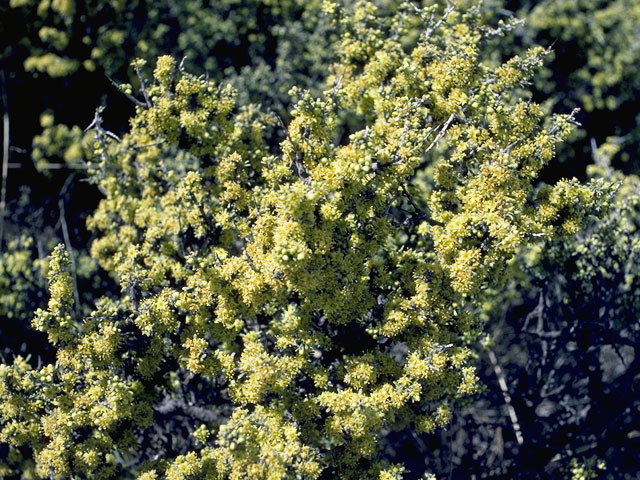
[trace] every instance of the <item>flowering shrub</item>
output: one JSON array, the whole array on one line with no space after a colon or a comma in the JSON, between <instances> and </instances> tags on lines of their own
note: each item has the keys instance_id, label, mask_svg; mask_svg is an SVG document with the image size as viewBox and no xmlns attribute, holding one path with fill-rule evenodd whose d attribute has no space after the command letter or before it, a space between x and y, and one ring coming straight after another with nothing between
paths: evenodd
<instances>
[{"instance_id":1,"label":"flowering shrub","mask_svg":"<svg viewBox=\"0 0 640 480\"><path fill-rule=\"evenodd\" d=\"M21 357L0 367L0 439L11 446L5 474L25 472L37 478L240 479L401 479L405 469L384 457L379 444L385 432L409 428L417 432L431 432L449 423L454 406L478 389L472 346L483 328L474 306L488 288L504 285L509 263L524 246L540 239L568 239L605 203L609 189L603 180L584 185L573 179L537 189L538 172L553 158L555 145L569 134L575 113L547 117L526 90L548 51L536 47L499 65L486 59L489 39L510 26L486 29L476 8L457 10L438 4L422 8L409 3L388 9L365 1L350 6L325 1L322 11L336 33L325 90L315 94L300 87L287 92L295 99L287 122L249 102L240 101L233 86L191 74L172 56L159 56L150 81L141 80L130 128L121 138L95 123L95 156L88 163L90 177L105 196L87 224L96 234L90 253L120 285L122 294L96 297L93 313L81 316L75 308L72 257L61 246L54 250L48 271L50 296L47 308L38 310L32 323L57 349L56 363L35 367ZM145 61L135 60L132 67L144 77ZM134 86L123 85L126 94L134 96Z\"/></svg>"}]
</instances>

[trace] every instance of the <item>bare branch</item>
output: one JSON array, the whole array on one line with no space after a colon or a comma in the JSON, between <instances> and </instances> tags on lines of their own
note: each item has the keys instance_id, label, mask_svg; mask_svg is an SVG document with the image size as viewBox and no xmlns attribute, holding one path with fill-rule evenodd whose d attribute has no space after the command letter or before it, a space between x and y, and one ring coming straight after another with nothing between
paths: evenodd
<instances>
[{"instance_id":1,"label":"bare branch","mask_svg":"<svg viewBox=\"0 0 640 480\"><path fill-rule=\"evenodd\" d=\"M408 5L413 8L417 15L427 23L432 25L428 27L423 34L424 39L428 39L441 25L452 12L455 8L451 1L447 0L447 8L441 17L437 22L433 23L434 19L433 11L428 19L423 8L421 8L415 4L411 1L407 1Z\"/></svg>"},{"instance_id":2,"label":"bare branch","mask_svg":"<svg viewBox=\"0 0 640 480\"><path fill-rule=\"evenodd\" d=\"M525 19L510 18L507 22L500 21L499 27L493 28L486 26L482 26L478 27L478 30L487 37L497 36L510 31L525 24Z\"/></svg>"},{"instance_id":3,"label":"bare branch","mask_svg":"<svg viewBox=\"0 0 640 480\"><path fill-rule=\"evenodd\" d=\"M138 149L143 149L161 145L166 142L164 140L160 140L158 141L152 142L147 144L139 145L135 145L131 148Z\"/></svg>"},{"instance_id":4,"label":"bare branch","mask_svg":"<svg viewBox=\"0 0 640 480\"><path fill-rule=\"evenodd\" d=\"M151 102L145 87L145 82L139 67L137 64L135 67L136 74L139 80L140 84L141 91L145 99L147 109L151 107Z\"/></svg>"},{"instance_id":5,"label":"bare branch","mask_svg":"<svg viewBox=\"0 0 640 480\"><path fill-rule=\"evenodd\" d=\"M427 148L424 153L428 153L432 148L434 148L437 143L444 135L448 129L455 117L455 113L452 113L445 123L444 124L440 129L440 131L436 137L432 142Z\"/></svg>"},{"instance_id":6,"label":"bare branch","mask_svg":"<svg viewBox=\"0 0 640 480\"><path fill-rule=\"evenodd\" d=\"M6 202L7 180L9 164L10 132L10 125L7 94L7 83L4 75L4 71L0 70L0 86L2 90L3 122L3 142L2 165L2 183L0 189L0 250L1 252L4 235L4 224L6 212Z\"/></svg>"},{"instance_id":7,"label":"bare branch","mask_svg":"<svg viewBox=\"0 0 640 480\"><path fill-rule=\"evenodd\" d=\"M508 145L503 149L499 152L509 154L513 147L517 145L521 140L522 139L518 139Z\"/></svg>"},{"instance_id":8,"label":"bare branch","mask_svg":"<svg viewBox=\"0 0 640 480\"><path fill-rule=\"evenodd\" d=\"M85 164L71 164L49 163L38 164L38 168L44 170L72 169L73 170L85 170L89 167ZM20 167L15 167L18 168Z\"/></svg>"},{"instance_id":9,"label":"bare branch","mask_svg":"<svg viewBox=\"0 0 640 480\"><path fill-rule=\"evenodd\" d=\"M296 151L294 163L297 175L300 179L304 183L308 185L311 183L311 178L305 168L302 162L299 152Z\"/></svg>"},{"instance_id":10,"label":"bare branch","mask_svg":"<svg viewBox=\"0 0 640 480\"><path fill-rule=\"evenodd\" d=\"M517 443L521 446L524 442L521 429L516 412L511 403L511 398L507 386L504 375L495 355L493 351L489 349L488 353L490 361L492 365L500 387L508 412L516 437Z\"/></svg>"},{"instance_id":11,"label":"bare branch","mask_svg":"<svg viewBox=\"0 0 640 480\"><path fill-rule=\"evenodd\" d=\"M117 135L110 131L106 130L104 130L104 133L111 138L119 142L123 141L117 136Z\"/></svg>"}]
</instances>

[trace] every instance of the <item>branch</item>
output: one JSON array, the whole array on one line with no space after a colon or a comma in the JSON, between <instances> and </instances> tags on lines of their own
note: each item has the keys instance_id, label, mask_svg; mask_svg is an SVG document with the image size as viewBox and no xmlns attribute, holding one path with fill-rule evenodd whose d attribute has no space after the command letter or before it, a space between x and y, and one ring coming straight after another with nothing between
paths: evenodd
<instances>
[{"instance_id":1,"label":"branch","mask_svg":"<svg viewBox=\"0 0 640 480\"><path fill-rule=\"evenodd\" d=\"M444 135L453 121L455 117L455 113L452 113L445 123L437 127L434 131L439 131L438 135L435 138L431 143L425 150L423 154L426 155L430 150L434 148L437 143ZM425 159L425 160L421 162L415 170L422 170L425 166L429 164L429 159Z\"/></svg>"},{"instance_id":2,"label":"branch","mask_svg":"<svg viewBox=\"0 0 640 480\"><path fill-rule=\"evenodd\" d=\"M185 61L186 61L188 57L185 54L181 60L179 65L178 68L180 72L184 72L184 68ZM177 18L179 18L178 16Z\"/></svg>"},{"instance_id":3,"label":"branch","mask_svg":"<svg viewBox=\"0 0 640 480\"><path fill-rule=\"evenodd\" d=\"M423 35L425 40L429 38L442 24L451 13L453 12L454 8L453 4L448 0L447 1L447 8L439 20L434 24L426 29ZM407 3L415 10L416 14L424 20L428 22L433 23L434 17L433 12L427 21L425 13L422 8L419 7L409 0Z\"/></svg>"},{"instance_id":4,"label":"branch","mask_svg":"<svg viewBox=\"0 0 640 480\"><path fill-rule=\"evenodd\" d=\"M146 90L144 79L141 73L140 69L138 65L136 65L135 68L136 74L140 82L141 91L145 99L147 109L151 107L151 102Z\"/></svg>"},{"instance_id":5,"label":"branch","mask_svg":"<svg viewBox=\"0 0 640 480\"><path fill-rule=\"evenodd\" d=\"M108 79L113 86L115 87L132 102L136 105L142 107L146 107L147 105L133 96L123 91L120 87L109 75L105 74Z\"/></svg>"},{"instance_id":6,"label":"branch","mask_svg":"<svg viewBox=\"0 0 640 480\"><path fill-rule=\"evenodd\" d=\"M447 1L448 5L447 9L443 15L433 26L429 28L425 31L424 38L427 39L437 30L446 19L453 11L454 7L451 3L448 2Z\"/></svg>"},{"instance_id":7,"label":"branch","mask_svg":"<svg viewBox=\"0 0 640 480\"><path fill-rule=\"evenodd\" d=\"M424 153L425 154L429 152L437 143L444 135L455 117L455 113L452 113L450 116L441 128L440 131L436 137L432 142L427 148Z\"/></svg>"},{"instance_id":8,"label":"branch","mask_svg":"<svg viewBox=\"0 0 640 480\"><path fill-rule=\"evenodd\" d=\"M518 445L521 446L524 442L521 429L516 412L511 402L511 398L509 394L504 375L493 351L489 349L488 354L500 387L508 411L509 417L513 427Z\"/></svg>"},{"instance_id":9,"label":"branch","mask_svg":"<svg viewBox=\"0 0 640 480\"><path fill-rule=\"evenodd\" d=\"M176 411L180 411L186 416L205 423L219 423L221 420L221 415L211 409L194 405L189 405L182 399L180 399L165 397L160 404L153 409L164 415L175 415Z\"/></svg>"},{"instance_id":10,"label":"branch","mask_svg":"<svg viewBox=\"0 0 640 480\"><path fill-rule=\"evenodd\" d=\"M302 162L300 155L298 151L296 151L295 156L294 163L296 170L296 172L301 181L307 185L311 184L311 178L305 168Z\"/></svg>"},{"instance_id":11,"label":"branch","mask_svg":"<svg viewBox=\"0 0 640 480\"><path fill-rule=\"evenodd\" d=\"M235 230L242 247L243 252L246 258L247 262L249 266L254 272L259 273L259 271L256 267L253 261L248 252L245 239L241 237L236 229L234 227L234 231Z\"/></svg>"},{"instance_id":12,"label":"branch","mask_svg":"<svg viewBox=\"0 0 640 480\"><path fill-rule=\"evenodd\" d=\"M119 142L123 141L116 135L116 134L103 128L102 127L102 119L100 114L104 110L104 106L97 107L93 119L89 126L86 127L83 132L86 132L91 129L94 128L99 135L105 135Z\"/></svg>"},{"instance_id":13,"label":"branch","mask_svg":"<svg viewBox=\"0 0 640 480\"><path fill-rule=\"evenodd\" d=\"M44 170L70 169L75 170L85 170L89 167L85 164L69 164L49 163L39 164L38 168Z\"/></svg>"},{"instance_id":14,"label":"branch","mask_svg":"<svg viewBox=\"0 0 640 480\"><path fill-rule=\"evenodd\" d=\"M567 117L567 121L576 125L580 125L575 119L576 115L580 112L581 109L576 107L572 111ZM559 131L560 127L560 126L556 124L549 132L549 136L553 136Z\"/></svg>"},{"instance_id":15,"label":"branch","mask_svg":"<svg viewBox=\"0 0 640 480\"><path fill-rule=\"evenodd\" d=\"M72 274L74 290L75 310L78 317L80 317L80 299L76 271L76 267L75 256L71 245L68 227L65 217L65 211L64 200L59 198L60 221L66 248L69 253L72 266ZM73 178L72 174L69 178Z\"/></svg>"},{"instance_id":16,"label":"branch","mask_svg":"<svg viewBox=\"0 0 640 480\"><path fill-rule=\"evenodd\" d=\"M157 141L141 145L133 145L132 148L138 150L152 147L161 145L166 142L164 140L161 140Z\"/></svg>"},{"instance_id":17,"label":"branch","mask_svg":"<svg viewBox=\"0 0 640 480\"><path fill-rule=\"evenodd\" d=\"M438 221L433 219L422 209L416 204L405 185L402 183L401 187L411 205L418 214L420 218L426 220L430 225L435 226L444 226L444 223Z\"/></svg>"},{"instance_id":18,"label":"branch","mask_svg":"<svg viewBox=\"0 0 640 480\"><path fill-rule=\"evenodd\" d=\"M0 86L2 90L3 120L3 143L2 166L2 183L0 189L0 252L2 248L4 233L4 223L6 211L6 201L7 179L9 163L9 159L10 137L9 133L10 125L8 108L7 89L7 83L4 75L4 71L0 70Z\"/></svg>"}]
</instances>

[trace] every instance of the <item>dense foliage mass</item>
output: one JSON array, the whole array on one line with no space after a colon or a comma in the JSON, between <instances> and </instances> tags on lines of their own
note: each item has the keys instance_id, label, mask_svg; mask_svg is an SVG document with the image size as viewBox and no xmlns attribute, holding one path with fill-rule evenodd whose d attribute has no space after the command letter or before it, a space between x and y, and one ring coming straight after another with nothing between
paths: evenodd
<instances>
[{"instance_id":1,"label":"dense foliage mass","mask_svg":"<svg viewBox=\"0 0 640 480\"><path fill-rule=\"evenodd\" d=\"M66 89L97 79L89 110L73 120L64 109L66 99L45 100L32 130L11 135L32 145L5 151L26 155L52 194L39 197L25 189L3 186L0 280L3 361L0 367L0 476L8 478L269 479L409 479L432 473L461 476L531 477L541 474L578 478L637 473L632 451L637 441L638 313L638 180L611 167L633 171L634 123L628 121L637 84L632 66L637 47L615 48L631 35L638 7L624 2L443 2L361 1L357 2L245 1L90 2L10 0L0 14L23 23L3 22L2 81L6 133L12 110L5 87ZM579 106L591 115L609 112L620 122L598 132L589 119L585 134L573 133L578 113ZM588 176L545 183L552 167L572 161ZM570 73L557 75L558 64L576 48L587 53ZM533 44L551 38L564 45L550 50ZM507 15L507 7L532 20L527 25ZM556 158L556 146L569 137L575 141ZM132 105L110 113L123 98ZM98 97L111 89L105 110ZM77 203L83 191L96 201Z\"/></svg>"},{"instance_id":2,"label":"dense foliage mass","mask_svg":"<svg viewBox=\"0 0 640 480\"><path fill-rule=\"evenodd\" d=\"M640 3L633 1L550 0L536 3L527 15L530 23L529 41L555 42L556 56L550 64L547 79L539 82L538 87L547 96L556 96L555 101L572 108L577 106L585 110L580 118L585 128L576 134L571 151L566 152L574 157L591 153L598 146L606 144L617 152L610 161L618 168L638 174L637 157L640 139L640 120L636 105L640 87L636 66L640 58L640 40L637 34L637 26L640 21ZM562 96L554 94L557 90L563 92Z\"/></svg>"}]
</instances>

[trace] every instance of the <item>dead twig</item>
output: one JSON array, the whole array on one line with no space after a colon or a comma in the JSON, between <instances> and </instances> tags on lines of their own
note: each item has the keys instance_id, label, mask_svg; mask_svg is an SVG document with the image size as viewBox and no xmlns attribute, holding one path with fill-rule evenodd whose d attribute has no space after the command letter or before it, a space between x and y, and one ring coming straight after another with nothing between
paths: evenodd
<instances>
[{"instance_id":1,"label":"dead twig","mask_svg":"<svg viewBox=\"0 0 640 480\"><path fill-rule=\"evenodd\" d=\"M508 412L509 418L512 424L518 445L521 446L524 442L520 425L515 409L511 403L511 398L509 393L504 375L493 350L489 350L488 355L498 381Z\"/></svg>"}]
</instances>

